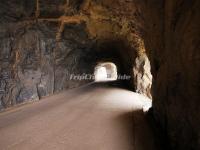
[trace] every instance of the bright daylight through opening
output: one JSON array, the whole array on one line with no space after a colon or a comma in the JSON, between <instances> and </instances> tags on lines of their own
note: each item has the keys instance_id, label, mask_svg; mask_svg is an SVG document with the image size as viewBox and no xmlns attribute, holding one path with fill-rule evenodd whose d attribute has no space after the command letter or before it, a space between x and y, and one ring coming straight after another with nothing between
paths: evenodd
<instances>
[{"instance_id":1,"label":"bright daylight through opening","mask_svg":"<svg viewBox=\"0 0 200 150\"><path fill-rule=\"evenodd\" d=\"M96 68L95 66L95 71L94 73L95 77L95 81L113 81L117 80L117 68L115 64L110 62L106 62L102 63L97 64Z\"/></svg>"}]
</instances>

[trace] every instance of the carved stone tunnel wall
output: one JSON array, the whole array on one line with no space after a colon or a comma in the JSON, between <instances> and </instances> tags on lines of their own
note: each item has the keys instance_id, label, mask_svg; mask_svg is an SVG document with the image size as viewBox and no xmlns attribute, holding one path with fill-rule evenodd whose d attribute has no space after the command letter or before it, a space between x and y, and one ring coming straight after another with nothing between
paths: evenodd
<instances>
[{"instance_id":1,"label":"carved stone tunnel wall","mask_svg":"<svg viewBox=\"0 0 200 150\"><path fill-rule=\"evenodd\" d=\"M200 52L199 48L200 44L200 28L199 30L200 23L199 19L200 15L200 1L196 0L186 1L188 0L170 0L164 1L150 0L142 4L142 2L138 5L141 9L141 13L145 19L144 22L146 23L144 27L145 33L143 37L147 53L150 60L153 77L153 85L152 89L153 101L153 110L154 116L163 130L163 134L167 135L168 140L170 144L169 149L190 150L196 150L200 149L200 130L199 126L200 122L200 107L199 103L200 95L200 82L199 78L200 68L200 62L199 60Z\"/></svg>"},{"instance_id":2,"label":"carved stone tunnel wall","mask_svg":"<svg viewBox=\"0 0 200 150\"><path fill-rule=\"evenodd\" d=\"M4 34L11 34L1 38L1 52L1 105L5 107L28 100L36 100L40 98L60 91L64 89L76 87L82 84L84 84L79 81L75 81L69 80L71 74L81 74L85 72L89 73L93 69L90 63L93 61L92 54L90 54L90 50L92 42L87 38L87 34L84 34L83 27L80 25L69 25L65 30L61 41L57 42L55 37L57 29L54 24L38 23L35 23L27 25L20 24L15 26L14 33L9 33L11 29Z\"/></svg>"},{"instance_id":3,"label":"carved stone tunnel wall","mask_svg":"<svg viewBox=\"0 0 200 150\"><path fill-rule=\"evenodd\" d=\"M67 80L70 74L93 73L94 67L97 60L104 59L109 59L116 60L123 71L131 75L133 80L130 83L136 91L146 95L152 94L153 102L153 113L156 120L168 138L170 145L170 149L190 150L200 150L200 120L199 113L200 85L199 74L200 68L199 58L200 54L199 47L200 23L199 19L200 15L200 0L125 0L25 0L8 0L6 1L0 0L0 93L1 107L7 107L26 100L35 99L55 93L65 89L79 86L86 83L84 82ZM153 78L152 93L148 84L143 85L140 81L150 77L144 70L145 63L146 65L150 59L151 71Z\"/></svg>"}]
</instances>

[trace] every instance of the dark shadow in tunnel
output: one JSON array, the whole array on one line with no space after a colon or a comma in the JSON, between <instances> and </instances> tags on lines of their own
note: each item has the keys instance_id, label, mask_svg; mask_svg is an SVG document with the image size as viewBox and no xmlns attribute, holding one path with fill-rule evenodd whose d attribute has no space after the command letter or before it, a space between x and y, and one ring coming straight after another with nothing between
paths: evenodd
<instances>
[{"instance_id":1,"label":"dark shadow in tunnel","mask_svg":"<svg viewBox=\"0 0 200 150\"><path fill-rule=\"evenodd\" d=\"M147 117L142 110L137 110L130 112L126 112L117 116L115 119L118 123L118 128L119 126L120 130L123 130L126 137L125 139L121 139L123 140L131 142L133 145L132 149L131 148L129 149L132 150L134 149L139 150L165 150L165 149L161 143L159 138L152 128L147 118Z\"/></svg>"},{"instance_id":2,"label":"dark shadow in tunnel","mask_svg":"<svg viewBox=\"0 0 200 150\"><path fill-rule=\"evenodd\" d=\"M167 135L166 131L161 128L160 123L156 121L154 116L153 113L153 108L150 108L147 114L146 113L146 117L148 121L150 126L156 137L156 143L162 145L163 149L164 150L171 150L171 148L169 144L167 143L170 143L168 137L165 135Z\"/></svg>"},{"instance_id":3,"label":"dark shadow in tunnel","mask_svg":"<svg viewBox=\"0 0 200 150\"><path fill-rule=\"evenodd\" d=\"M119 38L115 37L117 38L109 39L101 39L96 42L96 44L94 44L92 49L94 49L96 57L96 59L95 57L96 62L93 66L97 66L99 62L111 62L115 64L117 68L117 73L122 76L124 75L132 77L133 71L133 60L134 60L136 56L136 51L123 39ZM134 90L133 80L131 77L130 80L122 80L118 82L118 85L122 84L121 85L122 87L126 87L126 89L133 90Z\"/></svg>"}]
</instances>

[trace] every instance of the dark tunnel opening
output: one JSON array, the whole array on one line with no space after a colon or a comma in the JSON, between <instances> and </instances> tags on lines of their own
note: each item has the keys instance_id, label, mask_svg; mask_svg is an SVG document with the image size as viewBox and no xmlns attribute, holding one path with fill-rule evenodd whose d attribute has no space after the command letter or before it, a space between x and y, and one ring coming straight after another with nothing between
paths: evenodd
<instances>
[{"instance_id":1,"label":"dark tunnel opening","mask_svg":"<svg viewBox=\"0 0 200 150\"><path fill-rule=\"evenodd\" d=\"M130 90L146 96L150 98L151 100L151 88L152 82L151 67L150 62L146 54L145 53L139 54L138 55L138 50L136 49L127 42L126 39L122 38L109 38L111 39L107 39L99 40L97 41L92 49L94 49L96 57L95 61L94 66L98 65L99 62L111 62L115 64L117 68L117 70L118 76L123 77L118 80L117 80L119 85L120 85Z\"/></svg>"},{"instance_id":2,"label":"dark tunnel opening","mask_svg":"<svg viewBox=\"0 0 200 150\"><path fill-rule=\"evenodd\" d=\"M133 71L132 67L133 67L132 61L133 63L132 59L129 54L130 53L132 52L135 53L133 49L122 39L117 39L113 38L115 39L110 39L98 40L95 44L93 48L95 50L96 60L95 65L98 65L98 63L105 62L111 62L116 65L117 71L117 75L120 77L118 81L118 84L128 89L133 90L134 90L133 79ZM128 77L124 79L123 78L123 77Z\"/></svg>"}]
</instances>

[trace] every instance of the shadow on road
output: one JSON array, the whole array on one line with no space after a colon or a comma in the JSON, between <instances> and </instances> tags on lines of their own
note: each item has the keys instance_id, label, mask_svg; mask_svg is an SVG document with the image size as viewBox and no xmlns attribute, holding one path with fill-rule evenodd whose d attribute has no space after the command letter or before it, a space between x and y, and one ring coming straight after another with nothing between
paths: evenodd
<instances>
[{"instance_id":1,"label":"shadow on road","mask_svg":"<svg viewBox=\"0 0 200 150\"><path fill-rule=\"evenodd\" d=\"M137 111L128 112L118 115L115 119L118 123L119 124L119 128L124 131L125 136L126 134L126 139L122 139L128 141L132 140L131 141L131 144L132 142L134 146L132 147L136 150L164 150L163 145L160 144L162 143L160 140L158 135L156 134L151 125L154 125L150 123L147 117L143 112L142 110L135 110Z\"/></svg>"}]
</instances>

